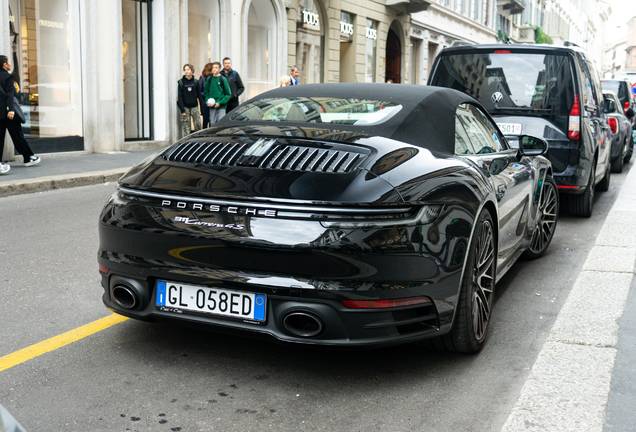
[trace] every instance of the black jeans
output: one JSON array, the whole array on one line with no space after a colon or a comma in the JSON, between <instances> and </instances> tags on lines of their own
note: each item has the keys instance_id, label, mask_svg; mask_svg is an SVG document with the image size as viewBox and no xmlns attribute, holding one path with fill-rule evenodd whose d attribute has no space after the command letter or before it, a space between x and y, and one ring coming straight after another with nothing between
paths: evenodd
<instances>
[{"instance_id":1,"label":"black jeans","mask_svg":"<svg viewBox=\"0 0 636 432\"><path fill-rule=\"evenodd\" d=\"M13 120L5 119L0 119L0 158L4 149L5 130L8 130L14 144L15 148L23 157L25 163L30 160L30 156L34 155L26 140L22 131L21 124L15 117Z\"/></svg>"}]
</instances>

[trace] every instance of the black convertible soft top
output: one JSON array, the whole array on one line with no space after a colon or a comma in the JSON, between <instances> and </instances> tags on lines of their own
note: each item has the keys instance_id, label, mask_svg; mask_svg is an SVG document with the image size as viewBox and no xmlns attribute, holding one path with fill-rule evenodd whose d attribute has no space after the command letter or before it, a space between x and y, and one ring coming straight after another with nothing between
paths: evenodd
<instances>
[{"instance_id":1,"label":"black convertible soft top","mask_svg":"<svg viewBox=\"0 0 636 432\"><path fill-rule=\"evenodd\" d=\"M417 85L356 83L334 83L332 84L313 84L283 87L263 93L247 102L250 103L261 99L290 97L323 97L363 99L393 102L403 106L402 110L386 121L377 125L353 125L322 123L311 123L311 126L342 131L351 131L393 139L427 149L439 156L449 156L454 154L455 146L455 115L458 104L469 103L481 106L476 100L462 92L447 88ZM228 114L216 126L237 126L272 124L266 121L233 121ZM307 127L308 123L285 122L289 124Z\"/></svg>"}]
</instances>

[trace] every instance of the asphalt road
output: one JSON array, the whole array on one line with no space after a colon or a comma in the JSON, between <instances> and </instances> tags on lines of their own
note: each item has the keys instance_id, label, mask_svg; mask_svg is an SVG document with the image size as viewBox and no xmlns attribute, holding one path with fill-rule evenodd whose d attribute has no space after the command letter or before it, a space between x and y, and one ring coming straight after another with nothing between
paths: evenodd
<instances>
[{"instance_id":1,"label":"asphalt road","mask_svg":"<svg viewBox=\"0 0 636 432\"><path fill-rule=\"evenodd\" d=\"M561 216L552 246L541 260L518 262L497 286L498 293L488 341L482 353L472 356L430 350L412 345L372 351L327 351L289 347L178 327L129 320L0 372L0 402L30 431L98 431L102 430L167 431L499 431L505 422L558 313L576 279L624 179L625 173L612 176L610 191L597 195L593 218L583 219ZM109 184L0 198L0 318L0 358L111 314L101 303L101 288L96 264L97 220L100 209L115 188Z\"/></svg>"}]
</instances>

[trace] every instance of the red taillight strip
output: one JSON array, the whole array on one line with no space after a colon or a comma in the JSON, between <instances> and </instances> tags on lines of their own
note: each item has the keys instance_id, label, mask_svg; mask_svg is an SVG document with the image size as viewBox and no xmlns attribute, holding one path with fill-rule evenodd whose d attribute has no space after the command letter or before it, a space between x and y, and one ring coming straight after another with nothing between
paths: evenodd
<instances>
[{"instance_id":1,"label":"red taillight strip","mask_svg":"<svg viewBox=\"0 0 636 432\"><path fill-rule=\"evenodd\" d=\"M557 185L557 188L564 189L579 189L582 187L578 186L571 186L561 185Z\"/></svg>"},{"instance_id":2,"label":"red taillight strip","mask_svg":"<svg viewBox=\"0 0 636 432\"><path fill-rule=\"evenodd\" d=\"M580 102L579 95L575 94L573 98L573 105L571 109L569 118L568 135L569 138L575 140L579 139L580 133Z\"/></svg>"},{"instance_id":3,"label":"red taillight strip","mask_svg":"<svg viewBox=\"0 0 636 432\"><path fill-rule=\"evenodd\" d=\"M99 265L99 270L101 273L108 274L110 270L110 269L107 268L101 265Z\"/></svg>"},{"instance_id":4,"label":"red taillight strip","mask_svg":"<svg viewBox=\"0 0 636 432\"><path fill-rule=\"evenodd\" d=\"M394 299L382 300L343 300L342 302L345 307L353 309L378 309L389 308L431 303L431 300L427 297L413 297L409 298Z\"/></svg>"}]
</instances>

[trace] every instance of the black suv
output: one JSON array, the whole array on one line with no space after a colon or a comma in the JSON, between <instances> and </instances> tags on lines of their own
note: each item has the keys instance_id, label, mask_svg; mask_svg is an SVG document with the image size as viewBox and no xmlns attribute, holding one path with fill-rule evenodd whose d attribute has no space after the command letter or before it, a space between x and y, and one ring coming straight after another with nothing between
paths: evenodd
<instances>
[{"instance_id":1,"label":"black suv","mask_svg":"<svg viewBox=\"0 0 636 432\"><path fill-rule=\"evenodd\" d=\"M436 58L428 81L429 85L453 88L467 93L481 102L495 120L512 146L518 146L518 136L525 134L542 137L549 143L548 156L552 164L554 176L565 205L573 215L591 217L595 190L605 191L609 188L611 139L607 120L603 110L603 96L599 77L593 63L585 51L576 46L520 45L473 45L446 48Z\"/></svg>"}]
</instances>

